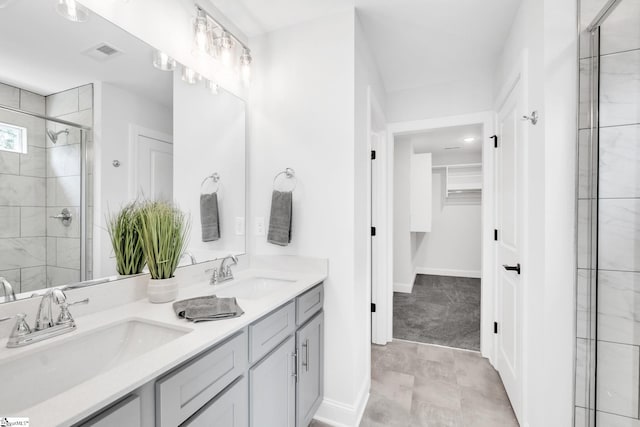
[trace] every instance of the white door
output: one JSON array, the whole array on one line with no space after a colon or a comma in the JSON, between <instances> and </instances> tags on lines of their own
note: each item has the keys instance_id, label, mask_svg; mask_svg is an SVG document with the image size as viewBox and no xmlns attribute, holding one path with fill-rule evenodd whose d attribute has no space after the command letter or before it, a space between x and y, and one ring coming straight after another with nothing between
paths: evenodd
<instances>
[{"instance_id":1,"label":"white door","mask_svg":"<svg viewBox=\"0 0 640 427\"><path fill-rule=\"evenodd\" d=\"M137 134L137 194L146 198L154 200L160 200L173 201L173 145L169 142L146 136L142 134Z\"/></svg>"},{"instance_id":2,"label":"white door","mask_svg":"<svg viewBox=\"0 0 640 427\"><path fill-rule=\"evenodd\" d=\"M521 120L523 109L524 97L521 90L522 82L520 81L511 91L498 113L498 147L496 151L496 227L498 231L496 277L497 288L496 315L498 324L497 347L497 367L516 415L520 421L522 409L523 373L522 358L523 312L523 284L520 266L523 244L523 216L524 190L523 181L525 142L525 123Z\"/></svg>"}]
</instances>

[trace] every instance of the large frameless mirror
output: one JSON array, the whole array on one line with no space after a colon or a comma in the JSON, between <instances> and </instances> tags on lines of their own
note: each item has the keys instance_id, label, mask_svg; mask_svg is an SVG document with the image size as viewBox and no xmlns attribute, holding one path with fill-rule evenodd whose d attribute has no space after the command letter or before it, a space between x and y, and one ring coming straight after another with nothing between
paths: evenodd
<instances>
[{"instance_id":1,"label":"large frameless mirror","mask_svg":"<svg viewBox=\"0 0 640 427\"><path fill-rule=\"evenodd\" d=\"M198 81L186 83L179 68L167 71L154 66L161 65L158 51L106 20L90 12L84 19L74 21L59 11L55 0L21 0L0 9L0 218L0 277L5 278L19 298L45 288L93 280L100 282L117 279L116 262L106 225L108 218L132 201L154 199L172 200L189 215L192 224L188 250L181 265L211 260L232 253L245 253L245 102L221 89ZM8 300L2 285L0 289L0 301Z\"/></svg>"}]
</instances>

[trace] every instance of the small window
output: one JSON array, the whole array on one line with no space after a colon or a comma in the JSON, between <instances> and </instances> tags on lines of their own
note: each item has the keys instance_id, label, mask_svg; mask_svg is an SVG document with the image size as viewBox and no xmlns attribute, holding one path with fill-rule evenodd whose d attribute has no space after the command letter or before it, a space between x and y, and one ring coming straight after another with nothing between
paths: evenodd
<instances>
[{"instance_id":1,"label":"small window","mask_svg":"<svg viewBox=\"0 0 640 427\"><path fill-rule=\"evenodd\" d=\"M0 122L0 151L6 151L24 154L27 153L27 130L26 128Z\"/></svg>"}]
</instances>

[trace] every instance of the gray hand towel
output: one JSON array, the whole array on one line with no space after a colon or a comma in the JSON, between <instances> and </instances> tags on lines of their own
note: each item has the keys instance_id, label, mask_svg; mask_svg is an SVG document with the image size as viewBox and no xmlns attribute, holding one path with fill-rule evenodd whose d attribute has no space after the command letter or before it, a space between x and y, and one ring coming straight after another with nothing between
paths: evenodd
<instances>
[{"instance_id":1,"label":"gray hand towel","mask_svg":"<svg viewBox=\"0 0 640 427\"><path fill-rule=\"evenodd\" d=\"M199 297L178 301L173 304L173 309L177 316L194 322L220 320L237 317L241 316L244 312L237 303L236 298L218 298L215 296L207 296L205 297Z\"/></svg>"},{"instance_id":2,"label":"gray hand towel","mask_svg":"<svg viewBox=\"0 0 640 427\"><path fill-rule=\"evenodd\" d=\"M202 233L202 242L217 241L220 237L220 230L219 223L218 204L217 193L210 194L200 194L200 213Z\"/></svg>"},{"instance_id":3,"label":"gray hand towel","mask_svg":"<svg viewBox=\"0 0 640 427\"><path fill-rule=\"evenodd\" d=\"M272 194L272 198L270 218L268 234L267 238L268 242L274 244L282 246L287 246L291 241L292 215L292 192L282 192L274 190Z\"/></svg>"}]
</instances>

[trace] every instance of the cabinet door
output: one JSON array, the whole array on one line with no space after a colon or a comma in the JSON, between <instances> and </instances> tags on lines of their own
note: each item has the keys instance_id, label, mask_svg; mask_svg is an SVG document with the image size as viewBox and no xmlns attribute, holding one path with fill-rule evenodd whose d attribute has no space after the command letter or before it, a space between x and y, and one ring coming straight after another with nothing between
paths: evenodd
<instances>
[{"instance_id":1,"label":"cabinet door","mask_svg":"<svg viewBox=\"0 0 640 427\"><path fill-rule=\"evenodd\" d=\"M250 427L294 427L295 419L295 344L293 336L289 338L252 368L249 373L250 385Z\"/></svg>"},{"instance_id":2,"label":"cabinet door","mask_svg":"<svg viewBox=\"0 0 640 427\"><path fill-rule=\"evenodd\" d=\"M108 427L112 426L131 427L141 427L141 400L139 396L135 395L131 395L118 403L109 408L90 420L81 424L81 427Z\"/></svg>"},{"instance_id":3,"label":"cabinet door","mask_svg":"<svg viewBox=\"0 0 640 427\"><path fill-rule=\"evenodd\" d=\"M301 328L297 331L296 338L298 353L298 381L296 398L297 416L297 427L305 427L309 425L322 400L323 394L324 356L323 350L324 344L324 319L323 312L320 312Z\"/></svg>"},{"instance_id":4,"label":"cabinet door","mask_svg":"<svg viewBox=\"0 0 640 427\"><path fill-rule=\"evenodd\" d=\"M242 377L206 405L191 418L181 425L181 427L208 427L212 426L223 427L248 427L248 398L247 381L245 377Z\"/></svg>"}]
</instances>

